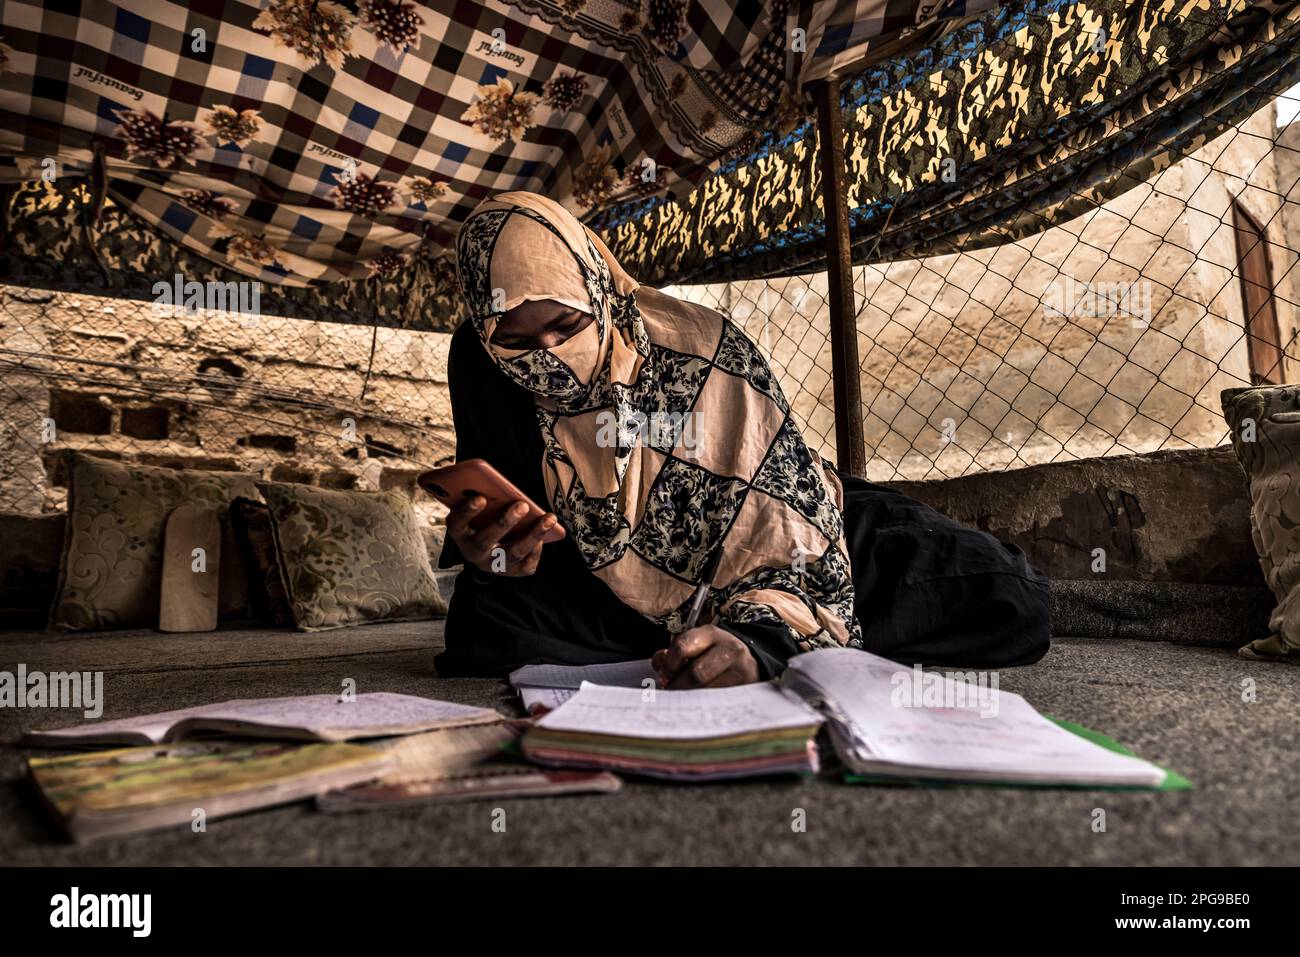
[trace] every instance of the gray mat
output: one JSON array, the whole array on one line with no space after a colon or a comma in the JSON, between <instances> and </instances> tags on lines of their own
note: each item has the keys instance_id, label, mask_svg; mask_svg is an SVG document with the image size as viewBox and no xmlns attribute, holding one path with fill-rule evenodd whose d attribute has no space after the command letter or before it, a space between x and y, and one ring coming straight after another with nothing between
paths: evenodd
<instances>
[{"instance_id":1,"label":"gray mat","mask_svg":"<svg viewBox=\"0 0 1300 957\"><path fill-rule=\"evenodd\" d=\"M1194 780L1197 790L1180 793L883 788L844 785L832 780L775 780L692 786L631 782L615 795L440 805L360 816L319 814L306 804L209 822L207 833L169 832L78 847L64 842L23 778L23 754L11 744L20 728L68 725L81 720L72 712L0 711L0 859L9 864L1077 864L1300 864L1300 835L1292 809L1300 784L1300 667L1245 661L1226 649L1115 639L1064 639L1036 666L1002 672L1002 688L1022 693L1041 710L1097 728ZM230 632L188 637L145 632L75 637L0 635L0 669L12 670L19 660L36 669L103 668L108 718L236 697L331 692L351 677L359 689L407 692L513 709L503 684L492 680L442 680L432 670L438 627L428 622L303 635L287 632ZM506 809L506 833L492 831L495 807ZM1106 833L1091 830L1095 808L1106 810ZM1242 680L1254 679L1257 701L1242 701ZM791 831L796 808L806 812L807 832Z\"/></svg>"},{"instance_id":2,"label":"gray mat","mask_svg":"<svg viewBox=\"0 0 1300 957\"><path fill-rule=\"evenodd\" d=\"M1052 579L1050 588L1052 632L1081 637L1158 639L1173 642L1238 648L1269 633L1268 620L1276 602L1268 588L1258 587L1150 581Z\"/></svg>"}]
</instances>

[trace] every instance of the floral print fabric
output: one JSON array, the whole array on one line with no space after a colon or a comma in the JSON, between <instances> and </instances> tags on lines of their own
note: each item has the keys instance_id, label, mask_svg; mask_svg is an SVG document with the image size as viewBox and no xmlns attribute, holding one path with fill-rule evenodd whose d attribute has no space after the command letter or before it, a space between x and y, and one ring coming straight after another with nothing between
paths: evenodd
<instances>
[{"instance_id":1,"label":"floral print fabric","mask_svg":"<svg viewBox=\"0 0 1300 957\"><path fill-rule=\"evenodd\" d=\"M120 290L180 271L193 278L257 279L292 317L323 309L335 320L447 331L458 323L449 245L478 199L506 183L549 192L589 213L611 202L688 191L707 180L734 150L751 150L757 137L789 115L801 85L858 62L882 43L891 50L901 32L959 20L994 0L653 0L484 0L474 3L310 0L103 0L75 4L9 0L0 5L0 182L93 184L100 179L116 211L95 241L107 254L78 269L66 269L47 247L65 241L57 224L36 213L22 232L26 273L64 272L74 288ZM27 250L32 235L47 249ZM105 265L117 274L99 285Z\"/></svg>"},{"instance_id":2,"label":"floral print fabric","mask_svg":"<svg viewBox=\"0 0 1300 957\"><path fill-rule=\"evenodd\" d=\"M182 504L204 504L219 510L222 528L220 561L219 616L224 621L245 621L254 618L246 568L230 525L229 504L236 496L258 497L254 478L248 475L132 465L72 452L66 458L69 495L68 521L59 584L50 614L50 629L65 631L157 626L160 605L163 544L166 521L173 509Z\"/></svg>"}]
</instances>

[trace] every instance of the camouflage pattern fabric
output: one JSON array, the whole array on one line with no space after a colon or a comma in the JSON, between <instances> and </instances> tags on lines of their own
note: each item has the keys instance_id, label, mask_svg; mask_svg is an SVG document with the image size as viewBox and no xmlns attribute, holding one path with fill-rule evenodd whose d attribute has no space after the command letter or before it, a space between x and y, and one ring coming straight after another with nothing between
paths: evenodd
<instances>
[{"instance_id":1,"label":"camouflage pattern fabric","mask_svg":"<svg viewBox=\"0 0 1300 957\"><path fill-rule=\"evenodd\" d=\"M245 281L249 278L176 244L110 198L106 200L98 225L92 225L93 198L82 180L66 179L50 183L39 181L11 185L4 205L6 241L0 245L0 271L13 283L40 288L154 301L153 284L181 274L187 281L226 283ZM463 308L452 262L421 253L400 275L301 287L263 283L259 298L260 314L265 315L431 331L450 331L459 323Z\"/></svg>"},{"instance_id":2,"label":"camouflage pattern fabric","mask_svg":"<svg viewBox=\"0 0 1300 957\"><path fill-rule=\"evenodd\" d=\"M264 0L260 11L241 3L204 0L161 28L166 3L89 2L74 17L60 3L4 5L0 65L0 181L23 181L4 208L6 264L14 282L145 298L158 278L263 281L263 312L425 330L453 329L463 317L448 250L455 229L481 197L499 189L528 189L569 201L637 278L652 285L810 273L825 266L816 136L802 84L861 56L887 58L842 82L854 262L886 261L997 245L1072 219L1160 171L1253 112L1300 78L1300 18L1296 0L1106 0L938 3L915 0L680 4L683 22L622 18L634 5L595 0L525 0L457 6L436 36L429 8L400 3L423 21L399 56L387 42L404 21L379 21L380 6L323 4L349 23L346 52L338 34L281 35L291 0ZM157 43L177 41L177 24L208 30L207 59L171 53L171 72L139 66ZM507 46L535 52L522 66L480 45L501 22ZM101 45L66 40L84 21L102 25ZM105 202L96 216L95 149L102 153ZM524 125L516 99L526 93L536 101L532 125ZM794 29L805 30L808 53L784 48ZM33 184L52 155L60 179ZM550 80L579 74L589 85L550 86ZM652 182L637 174L645 158L657 159ZM146 101L160 108L159 127L141 113ZM501 80L511 84L515 96L491 100ZM289 107L270 109L273 89L287 95ZM664 31L678 31L671 56Z\"/></svg>"},{"instance_id":3,"label":"camouflage pattern fabric","mask_svg":"<svg viewBox=\"0 0 1300 957\"><path fill-rule=\"evenodd\" d=\"M1007 5L949 31L918 52L903 55L849 78L842 88L854 263L895 261L992 246L1036 233L1079 216L1149 178L1226 131L1300 80L1300 10L1295 2L1228 0L1078 0L1035 0ZM589 222L640 281L653 285L804 274L826 268L815 123L808 122L789 135L769 134L754 153L737 160L681 200L651 199L614 206Z\"/></svg>"}]
</instances>

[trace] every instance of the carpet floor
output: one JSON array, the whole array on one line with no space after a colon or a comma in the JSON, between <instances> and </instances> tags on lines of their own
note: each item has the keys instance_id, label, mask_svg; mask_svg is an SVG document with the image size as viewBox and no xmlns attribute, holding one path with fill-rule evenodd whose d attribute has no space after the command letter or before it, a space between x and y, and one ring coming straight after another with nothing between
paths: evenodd
<instances>
[{"instance_id":1,"label":"carpet floor","mask_svg":"<svg viewBox=\"0 0 1300 957\"><path fill-rule=\"evenodd\" d=\"M0 863L25 865L418 864L463 865L719 865L782 864L1221 865L1300 864L1300 831L1293 808L1300 784L1300 667L1247 661L1230 649L1115 638L1064 638L1035 666L1002 672L1001 689L1021 693L1040 710L1095 728L1194 781L1193 791L1162 793L962 788L938 789L850 786L830 778L680 785L631 781L617 794L445 804L359 815L318 813L306 803L209 822L205 834L185 829L79 846L65 841L23 776L26 752L13 743L22 730L81 723L77 710L0 710ZM437 678L431 660L441 644L439 622L371 626L317 634L239 630L189 636L140 631L78 636L0 633L0 670L103 670L106 719L241 697L338 692L350 678L359 690L409 693L520 712L503 681ZM505 833L492 829L496 807L505 809ZM1105 810L1106 831L1092 830L1096 808ZM806 831L791 829L796 808L804 811Z\"/></svg>"}]
</instances>

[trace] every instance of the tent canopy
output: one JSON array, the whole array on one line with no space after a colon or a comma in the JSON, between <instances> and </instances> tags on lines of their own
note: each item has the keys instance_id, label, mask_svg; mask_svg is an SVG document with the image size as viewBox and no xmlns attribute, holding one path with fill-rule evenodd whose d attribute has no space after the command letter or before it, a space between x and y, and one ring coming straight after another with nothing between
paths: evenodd
<instances>
[{"instance_id":1,"label":"tent canopy","mask_svg":"<svg viewBox=\"0 0 1300 957\"><path fill-rule=\"evenodd\" d=\"M406 311L404 325L423 326L430 296L447 308L448 256L457 226L481 199L500 190L527 189L555 197L584 215L634 195L684 196L713 172L721 157L766 131L805 85L862 59L904 30L965 16L968 3L915 0L704 0L543 0L418 4L396 0L130 1L74 4L12 0L3 6L0 147L8 182L47 177L89 181L99 227L98 192L182 251L204 279L202 262L276 286L321 288L375 278L376 312ZM31 201L59 205L46 191Z\"/></svg>"}]
</instances>

